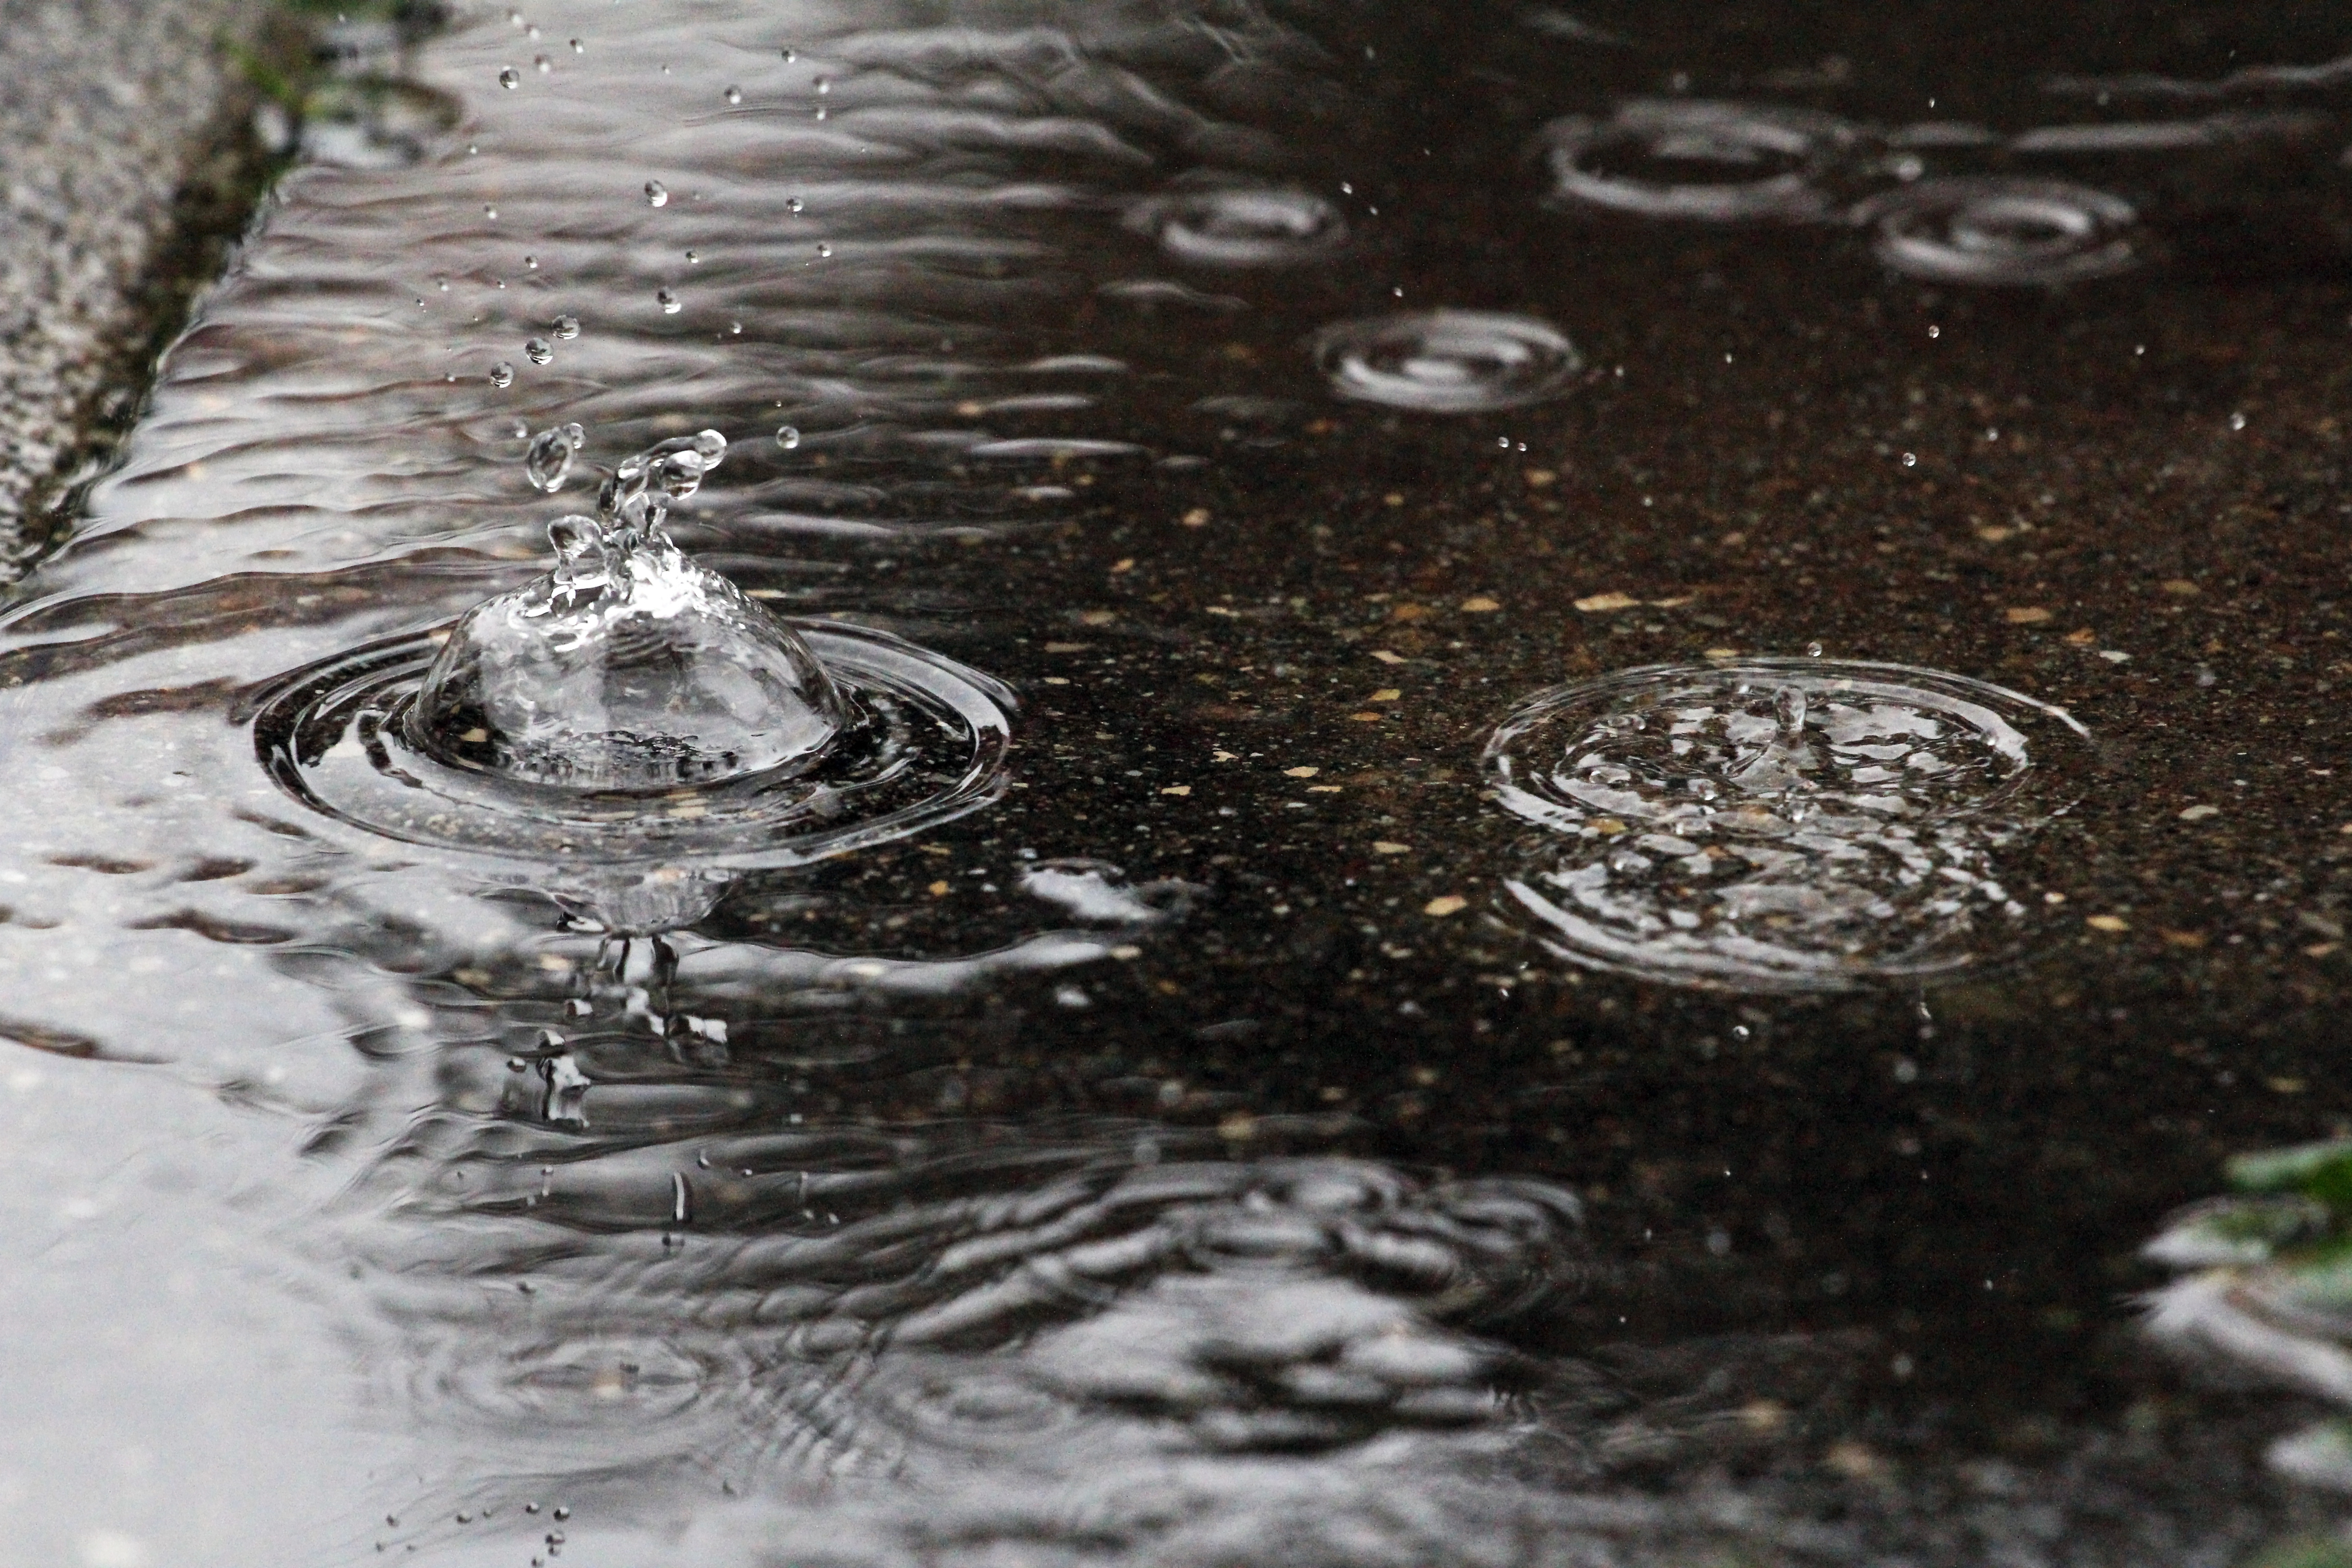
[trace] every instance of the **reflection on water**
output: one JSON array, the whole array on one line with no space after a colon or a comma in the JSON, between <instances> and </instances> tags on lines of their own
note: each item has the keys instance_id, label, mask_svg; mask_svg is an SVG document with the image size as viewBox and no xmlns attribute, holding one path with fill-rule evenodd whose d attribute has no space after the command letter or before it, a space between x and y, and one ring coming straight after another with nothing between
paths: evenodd
<instances>
[{"instance_id":1,"label":"reflection on water","mask_svg":"<svg viewBox=\"0 0 2352 1568\"><path fill-rule=\"evenodd\" d=\"M1546 405L1572 417L1614 305L1503 298L1437 215L1448 268L1431 279L1364 174L1385 66L1332 15L1255 5L550 5L463 14L429 43L346 23L352 70L307 106L295 170L239 264L169 358L140 431L5 625L0 689L12 763L40 803L4 846L11 1040L104 1064L151 1063L220 1094L347 1183L331 1203L261 1172L226 1231L303 1259L320 1320L364 1374L353 1426L386 1456L336 1528L424 1558L604 1540L621 1560L709 1563L1890 1562L1930 1527L1895 1487L1871 1404L1911 1363L1832 1319L1656 1345L1625 1294L1633 1237L1591 1237L1563 1165L1615 1135L1566 1098L1491 1138L1419 1142L1412 1121L1480 1032L1425 1047L1419 998L1359 1006L1335 1055L1427 1074L1378 1105L1301 1051L1297 997L1216 988L1238 942L1291 943L1324 1009L1407 931L1333 913L1373 871L1315 812L1384 799L1395 758L1343 769L1316 720L1315 666L1267 628L1306 603L1270 579L1186 610L1186 577L1234 505L1229 454L1281 448L1374 498L1256 529L1271 555L1407 509L1385 463L1423 429L1522 454L1485 416ZM1496 865L1473 807L1431 836L1432 874L1503 872L1511 914L1577 964L1765 993L1939 974L2012 947L2035 911L1997 862L2063 798L2071 727L2055 709L1934 671L1760 660L1649 671L1546 694L1489 752L1493 785L1540 837ZM1549 133L1556 195L1643 216L1848 218L1873 191L1968 200L1886 208L1891 262L1972 282L2084 275L2135 215L1968 160L2144 153L2146 135L2035 143L1948 124L1879 132L1811 109L1649 96L1594 108ZM690 580L793 676L807 726L683 750L569 682L550 709L478 606L560 622L616 586L678 587L686 552L733 587ZM1458 763L1474 719L1400 740L1407 702L1448 681L1433 604L1499 616L1444 557L1329 642L1339 726ZM671 553L616 495L584 526L558 509L590 436L663 466ZM1274 843L1327 874L1296 929L1242 921ZM1709 1306L1748 1263L1703 1229L1708 1272L1661 1293ZM1541 224L1544 175L1501 159L1492 188ZM1409 855L1379 804L1346 824L1384 865ZM1382 893L1360 909L1459 914L1465 899Z\"/></svg>"}]
</instances>

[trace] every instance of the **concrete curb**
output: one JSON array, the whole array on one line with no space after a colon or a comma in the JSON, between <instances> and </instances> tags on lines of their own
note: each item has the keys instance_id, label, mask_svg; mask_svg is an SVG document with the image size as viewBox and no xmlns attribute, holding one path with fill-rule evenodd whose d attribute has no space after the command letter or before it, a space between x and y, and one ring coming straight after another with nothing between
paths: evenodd
<instances>
[{"instance_id":1,"label":"concrete curb","mask_svg":"<svg viewBox=\"0 0 2352 1568\"><path fill-rule=\"evenodd\" d=\"M0 0L0 563L4 580L47 532L42 512L93 455L98 427L128 413L144 378L155 334L173 326L194 280L195 258L174 266L173 252L209 237L191 233L192 185L236 185L239 84L218 40L251 31L260 8L251 0ZM198 226L234 225L242 219L208 211Z\"/></svg>"}]
</instances>

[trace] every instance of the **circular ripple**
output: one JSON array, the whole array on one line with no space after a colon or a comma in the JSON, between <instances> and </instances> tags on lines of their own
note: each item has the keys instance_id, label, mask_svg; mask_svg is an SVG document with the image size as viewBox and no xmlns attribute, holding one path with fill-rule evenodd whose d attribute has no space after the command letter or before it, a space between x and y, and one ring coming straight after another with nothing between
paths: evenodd
<instances>
[{"instance_id":1,"label":"circular ripple","mask_svg":"<svg viewBox=\"0 0 2352 1568\"><path fill-rule=\"evenodd\" d=\"M1715 221L1822 218L1832 210L1822 176L1858 142L1857 132L1842 120L1810 110L1714 101L1639 100L1622 105L1607 121L1575 117L1553 122L1543 132L1557 195L1562 200L1656 217Z\"/></svg>"},{"instance_id":2,"label":"circular ripple","mask_svg":"<svg viewBox=\"0 0 2352 1568\"><path fill-rule=\"evenodd\" d=\"M1140 203L1129 213L1129 227L1154 236L1168 253L1180 260L1212 266L1242 268L1295 265L1323 258L1345 244L1349 235L1344 216L1333 204L1310 193L1283 188L1241 188L1202 191L1154 198Z\"/></svg>"},{"instance_id":3,"label":"circular ripple","mask_svg":"<svg viewBox=\"0 0 2352 1568\"><path fill-rule=\"evenodd\" d=\"M1905 667L1809 660L1755 660L1721 668L1654 667L1556 689L1530 701L1501 727L1486 750L1486 768L1499 804L1551 832L1528 843L1503 889L1507 908L1548 927L1556 952L1578 963L1666 980L1750 990L1836 990L1874 979L1922 978L1966 968L2014 943L2030 912L1999 880L1994 857L2064 804L2046 798L2051 760L2084 733L2063 710L1969 679Z\"/></svg>"},{"instance_id":4,"label":"circular ripple","mask_svg":"<svg viewBox=\"0 0 2352 1568\"><path fill-rule=\"evenodd\" d=\"M1001 788L1011 699L986 678L886 635L837 625L802 627L810 647L854 703L859 716L820 767L791 776L766 774L660 792L591 791L533 784L442 763L409 744L402 721L437 646L426 636L367 647L290 675L263 696L254 727L258 757L283 790L321 815L402 842L534 865L618 871L686 862L712 870L790 867L924 829L993 800Z\"/></svg>"},{"instance_id":5,"label":"circular ripple","mask_svg":"<svg viewBox=\"0 0 2352 1568\"><path fill-rule=\"evenodd\" d=\"M1875 226L1874 251L1884 263L1905 274L1937 282L1985 285L2058 284L2112 275L2136 266L2143 257L2134 237L2138 216L2132 205L2112 195L2066 182L1985 176L1927 180L1863 203L1853 212L1855 222Z\"/></svg>"},{"instance_id":6,"label":"circular ripple","mask_svg":"<svg viewBox=\"0 0 2352 1568\"><path fill-rule=\"evenodd\" d=\"M1558 397L1570 390L1584 360L1567 336L1541 321L1510 314L1448 310L1339 323L1324 330L1312 341L1317 361L1340 396L1429 412L1466 413L1517 406Z\"/></svg>"}]
</instances>

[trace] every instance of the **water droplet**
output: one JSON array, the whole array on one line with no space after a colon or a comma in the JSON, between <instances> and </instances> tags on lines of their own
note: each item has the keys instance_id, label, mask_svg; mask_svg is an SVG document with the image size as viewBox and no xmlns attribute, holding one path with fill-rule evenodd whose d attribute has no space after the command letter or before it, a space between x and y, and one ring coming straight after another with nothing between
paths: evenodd
<instances>
[{"instance_id":1,"label":"water droplet","mask_svg":"<svg viewBox=\"0 0 2352 1568\"><path fill-rule=\"evenodd\" d=\"M558 341L571 341L580 337L581 324L575 316L565 314L555 318L551 325L551 335Z\"/></svg>"},{"instance_id":2,"label":"water droplet","mask_svg":"<svg viewBox=\"0 0 2352 1568\"><path fill-rule=\"evenodd\" d=\"M657 303L664 313L668 314L677 313L681 308L680 301L673 291L666 287L656 291L656 298Z\"/></svg>"},{"instance_id":3,"label":"water droplet","mask_svg":"<svg viewBox=\"0 0 2352 1568\"><path fill-rule=\"evenodd\" d=\"M559 1506L553 1511L552 1517L559 1521L568 1521L571 1516L571 1510L567 1507Z\"/></svg>"},{"instance_id":4,"label":"water droplet","mask_svg":"<svg viewBox=\"0 0 2352 1568\"><path fill-rule=\"evenodd\" d=\"M548 56L541 54L534 57L533 62L534 68L540 74L549 74L551 70L551 61Z\"/></svg>"},{"instance_id":5,"label":"water droplet","mask_svg":"<svg viewBox=\"0 0 2352 1568\"><path fill-rule=\"evenodd\" d=\"M830 79L822 74L814 79L814 89L817 95L821 97L829 94L831 88Z\"/></svg>"},{"instance_id":6,"label":"water droplet","mask_svg":"<svg viewBox=\"0 0 2352 1568\"><path fill-rule=\"evenodd\" d=\"M510 90L518 89L520 83L520 74L513 68L509 67L501 68L497 78L501 87Z\"/></svg>"},{"instance_id":7,"label":"water droplet","mask_svg":"<svg viewBox=\"0 0 2352 1568\"><path fill-rule=\"evenodd\" d=\"M551 362L553 352L551 343L544 338L534 337L528 340L523 347L526 357L535 364L544 365Z\"/></svg>"},{"instance_id":8,"label":"water droplet","mask_svg":"<svg viewBox=\"0 0 2352 1568\"><path fill-rule=\"evenodd\" d=\"M725 101L731 105L740 105L743 96L740 87L730 85L724 89L723 95Z\"/></svg>"},{"instance_id":9,"label":"water droplet","mask_svg":"<svg viewBox=\"0 0 2352 1568\"><path fill-rule=\"evenodd\" d=\"M1340 396L1431 412L1461 413L1511 407L1558 397L1569 390L1584 361L1565 334L1534 318L1487 312L1441 310L1346 322L1326 329L1312 341L1317 361Z\"/></svg>"},{"instance_id":10,"label":"water droplet","mask_svg":"<svg viewBox=\"0 0 2352 1568\"><path fill-rule=\"evenodd\" d=\"M483 210L486 219L492 221L498 220L499 215L498 209L494 205L485 204Z\"/></svg>"},{"instance_id":11,"label":"water droplet","mask_svg":"<svg viewBox=\"0 0 2352 1568\"><path fill-rule=\"evenodd\" d=\"M1940 326L1932 324L1927 329L1927 334L1931 340L1939 339L1940 335Z\"/></svg>"},{"instance_id":12,"label":"water droplet","mask_svg":"<svg viewBox=\"0 0 2352 1568\"><path fill-rule=\"evenodd\" d=\"M684 252L684 258L688 265L698 264L699 258L698 253L694 250L689 248Z\"/></svg>"},{"instance_id":13,"label":"water droplet","mask_svg":"<svg viewBox=\"0 0 2352 1568\"><path fill-rule=\"evenodd\" d=\"M2230 428L2233 431L2242 431L2247 426L2247 417L2242 412L2231 413L2229 421Z\"/></svg>"},{"instance_id":14,"label":"water droplet","mask_svg":"<svg viewBox=\"0 0 2352 1568\"><path fill-rule=\"evenodd\" d=\"M820 258L830 258L834 253L833 247L829 243L820 242L815 246L815 254Z\"/></svg>"},{"instance_id":15,"label":"water droplet","mask_svg":"<svg viewBox=\"0 0 2352 1568\"><path fill-rule=\"evenodd\" d=\"M776 441L782 449L789 450L796 449L802 442L802 436L800 431L793 426L787 425L780 428L776 435Z\"/></svg>"},{"instance_id":16,"label":"water droplet","mask_svg":"<svg viewBox=\"0 0 2352 1568\"><path fill-rule=\"evenodd\" d=\"M515 377L515 371L510 363L501 361L493 365L488 375L492 386L502 389L510 386Z\"/></svg>"},{"instance_id":17,"label":"water droplet","mask_svg":"<svg viewBox=\"0 0 2352 1568\"><path fill-rule=\"evenodd\" d=\"M1913 468L1916 466L1918 461L1916 454L1906 451L1901 457L1902 465L1906 468Z\"/></svg>"},{"instance_id":18,"label":"water droplet","mask_svg":"<svg viewBox=\"0 0 2352 1568\"><path fill-rule=\"evenodd\" d=\"M804 204L802 199L796 196L789 197L786 204L788 212L793 215L798 215L803 212Z\"/></svg>"},{"instance_id":19,"label":"water droplet","mask_svg":"<svg viewBox=\"0 0 2352 1568\"><path fill-rule=\"evenodd\" d=\"M540 269L540 263L536 256L527 255L524 258L524 265L527 271L536 271Z\"/></svg>"},{"instance_id":20,"label":"water droplet","mask_svg":"<svg viewBox=\"0 0 2352 1568\"><path fill-rule=\"evenodd\" d=\"M1824 651L1822 643L1816 641L1807 643L1805 652L1809 658L1820 658Z\"/></svg>"},{"instance_id":21,"label":"water droplet","mask_svg":"<svg viewBox=\"0 0 2352 1568\"><path fill-rule=\"evenodd\" d=\"M584 43L581 38L573 37L569 40L569 48L576 55L584 53Z\"/></svg>"},{"instance_id":22,"label":"water droplet","mask_svg":"<svg viewBox=\"0 0 2352 1568\"><path fill-rule=\"evenodd\" d=\"M656 179L646 182L644 187L644 194L649 205L658 208L667 205L670 195L666 186Z\"/></svg>"},{"instance_id":23,"label":"water droplet","mask_svg":"<svg viewBox=\"0 0 2352 1568\"><path fill-rule=\"evenodd\" d=\"M781 54L782 60L787 63L794 62L797 58L797 54L795 48L790 47L786 47L782 49Z\"/></svg>"},{"instance_id":24,"label":"water droplet","mask_svg":"<svg viewBox=\"0 0 2352 1568\"><path fill-rule=\"evenodd\" d=\"M828 117L828 110L825 105L820 104L814 110L814 118L819 121L825 121Z\"/></svg>"}]
</instances>

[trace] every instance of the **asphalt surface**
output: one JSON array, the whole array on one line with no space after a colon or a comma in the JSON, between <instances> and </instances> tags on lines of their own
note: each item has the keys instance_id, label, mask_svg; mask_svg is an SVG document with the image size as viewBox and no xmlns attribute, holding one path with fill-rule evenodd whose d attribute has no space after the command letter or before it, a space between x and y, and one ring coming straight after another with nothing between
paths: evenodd
<instances>
[{"instance_id":1,"label":"asphalt surface","mask_svg":"<svg viewBox=\"0 0 2352 1568\"><path fill-rule=\"evenodd\" d=\"M84 454L91 429L136 396L152 336L172 309L173 291L152 285L184 234L184 192L222 153L235 76L219 38L256 13L249 0L154 0L133 5L98 0L0 0L0 550L16 556L41 529L32 514Z\"/></svg>"}]
</instances>

